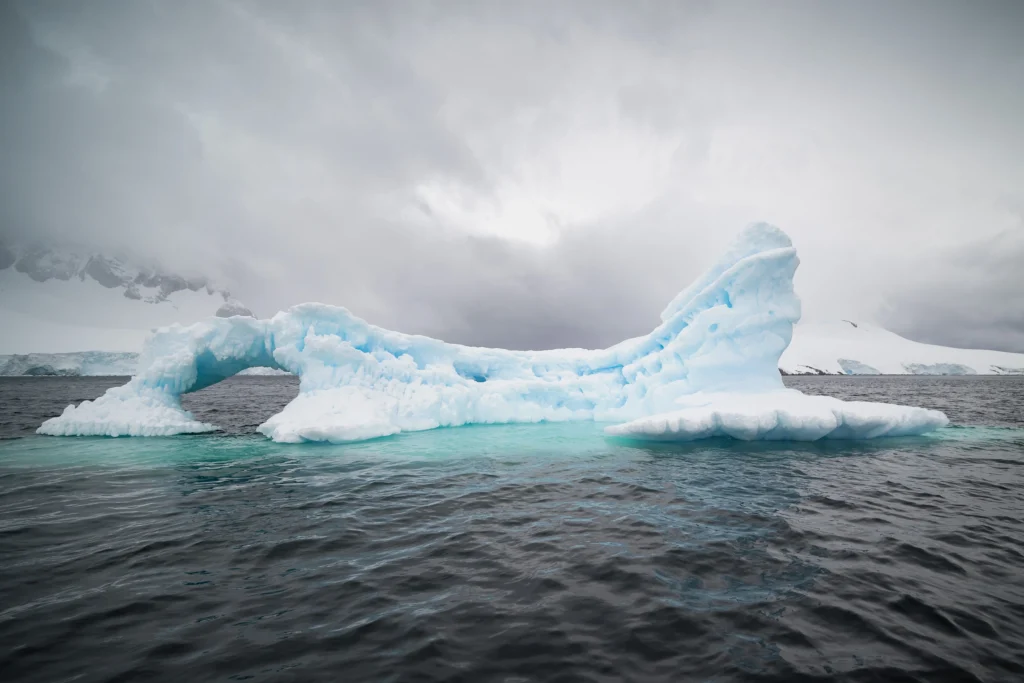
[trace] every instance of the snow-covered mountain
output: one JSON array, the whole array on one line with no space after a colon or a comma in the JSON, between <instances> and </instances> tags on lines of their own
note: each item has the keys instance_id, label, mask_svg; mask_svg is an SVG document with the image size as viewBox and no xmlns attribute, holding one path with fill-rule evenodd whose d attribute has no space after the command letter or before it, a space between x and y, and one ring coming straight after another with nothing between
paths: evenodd
<instances>
[{"instance_id":1,"label":"snow-covered mountain","mask_svg":"<svg viewBox=\"0 0 1024 683\"><path fill-rule=\"evenodd\" d=\"M90 350L137 352L152 329L177 322L189 323L212 316L252 315L246 307L204 276L184 276L149 266L140 266L128 260L81 250L35 246L21 247L0 244L0 353L17 354L80 352ZM73 365L80 361L64 359Z\"/></svg>"},{"instance_id":2,"label":"snow-covered mountain","mask_svg":"<svg viewBox=\"0 0 1024 683\"><path fill-rule=\"evenodd\" d=\"M780 369L787 374L908 374L931 375L1010 374L1024 374L1024 354L995 351L951 348L911 341L881 327L845 320L826 322L801 322L794 327L792 342L780 359Z\"/></svg>"}]
</instances>

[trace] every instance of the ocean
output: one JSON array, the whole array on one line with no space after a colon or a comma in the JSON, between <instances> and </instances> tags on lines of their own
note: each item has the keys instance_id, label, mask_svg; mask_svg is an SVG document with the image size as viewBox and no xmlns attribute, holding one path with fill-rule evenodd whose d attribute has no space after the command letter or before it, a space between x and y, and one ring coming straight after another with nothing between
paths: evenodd
<instances>
[{"instance_id":1,"label":"ocean","mask_svg":"<svg viewBox=\"0 0 1024 683\"><path fill-rule=\"evenodd\" d=\"M598 425L588 423L466 427L408 434L352 445L275 445L253 430L298 393L292 377L237 377L184 398L198 419L223 426L222 433L152 439L36 437L34 428L71 402L95 397L123 378L0 378L0 681L25 681L716 681L1024 681L1024 377L786 377L786 384L810 393L943 409L954 424L933 436L864 442L744 443L723 440L681 445L633 445L605 440Z\"/></svg>"}]
</instances>

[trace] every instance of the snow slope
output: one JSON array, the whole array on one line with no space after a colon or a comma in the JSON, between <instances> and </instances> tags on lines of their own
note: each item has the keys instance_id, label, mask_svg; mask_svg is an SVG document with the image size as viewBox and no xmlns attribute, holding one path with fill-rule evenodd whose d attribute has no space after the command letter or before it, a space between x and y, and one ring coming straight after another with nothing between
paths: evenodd
<instances>
[{"instance_id":1,"label":"snow slope","mask_svg":"<svg viewBox=\"0 0 1024 683\"><path fill-rule=\"evenodd\" d=\"M795 326L792 341L780 359L779 368L787 374L1024 374L1024 354L995 351L950 348L911 341L883 328L851 321L842 320L830 322L803 322Z\"/></svg>"},{"instance_id":2,"label":"snow slope","mask_svg":"<svg viewBox=\"0 0 1024 683\"><path fill-rule=\"evenodd\" d=\"M0 354L55 353L91 351L139 351L152 329L180 322L192 322L216 315L243 314L249 312L225 290L216 288L203 276L187 278L147 268L131 266L122 261L93 254L82 255L72 251L32 249L17 251L3 246L4 257L0 261Z\"/></svg>"},{"instance_id":3,"label":"snow slope","mask_svg":"<svg viewBox=\"0 0 1024 683\"><path fill-rule=\"evenodd\" d=\"M61 416L45 421L38 432L55 435L163 435L208 431L216 427L199 422L181 408L180 395L207 387L248 367L263 366L289 371L301 377L298 397L258 428L264 434L280 442L322 441L349 442L411 431L466 424L579 420L626 421L608 433L637 439L684 440L717 436L751 439L865 438L925 433L947 424L944 414L924 409L808 396L784 387L777 365L801 310L791 282L799 261L787 235L773 226L758 224L745 229L723 257L663 310L661 323L651 333L602 350L567 349L535 352L468 347L382 329L353 316L344 308L318 304L299 305L265 320L235 316L162 329L147 341L137 375L128 384L108 390L101 398L66 408Z\"/></svg>"}]
</instances>

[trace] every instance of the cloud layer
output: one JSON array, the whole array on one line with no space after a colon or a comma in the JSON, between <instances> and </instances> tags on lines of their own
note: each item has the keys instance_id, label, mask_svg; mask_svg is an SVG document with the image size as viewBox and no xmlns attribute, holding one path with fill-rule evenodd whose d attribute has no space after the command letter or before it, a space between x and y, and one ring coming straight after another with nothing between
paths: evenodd
<instances>
[{"instance_id":1,"label":"cloud layer","mask_svg":"<svg viewBox=\"0 0 1024 683\"><path fill-rule=\"evenodd\" d=\"M0 5L0 79L0 232L6 240L49 239L131 251L219 277L263 315L306 299L342 304L377 324L468 343L514 347L599 346L648 330L660 310L746 222L768 219L790 232L804 260L796 282L809 317L869 317L920 341L1024 350L1024 131L1024 13L1020 4L834 3L536 3L137 2L125 0L81 4L38 1Z\"/></svg>"}]
</instances>

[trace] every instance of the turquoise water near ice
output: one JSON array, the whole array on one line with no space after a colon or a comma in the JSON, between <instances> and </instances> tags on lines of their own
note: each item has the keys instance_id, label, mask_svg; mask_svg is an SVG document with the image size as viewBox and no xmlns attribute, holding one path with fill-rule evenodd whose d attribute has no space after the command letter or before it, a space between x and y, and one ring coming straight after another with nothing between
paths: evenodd
<instances>
[{"instance_id":1,"label":"turquoise water near ice","mask_svg":"<svg viewBox=\"0 0 1024 683\"><path fill-rule=\"evenodd\" d=\"M1024 380L1009 378L816 378L789 380L805 391L931 406L947 411L955 425L929 437L868 442L764 443L711 442L656 446L610 441L590 423L466 427L401 435L353 445L278 445L251 432L295 393L290 378L238 378L189 397L189 410L225 428L218 434L149 439L57 438L32 436L30 427L68 401L97 395L118 380L57 379L0 382L0 461L0 668L6 680L467 680L823 680L1016 680L1024 677L1024 417Z\"/></svg>"}]
</instances>

